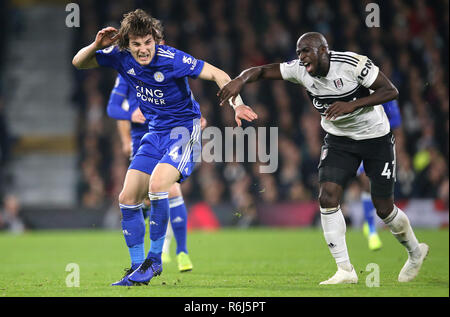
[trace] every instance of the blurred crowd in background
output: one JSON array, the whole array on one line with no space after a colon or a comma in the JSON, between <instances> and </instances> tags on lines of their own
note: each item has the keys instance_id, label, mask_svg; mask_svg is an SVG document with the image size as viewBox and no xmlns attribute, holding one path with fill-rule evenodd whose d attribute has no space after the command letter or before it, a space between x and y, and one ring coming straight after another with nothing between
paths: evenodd
<instances>
[{"instance_id":1,"label":"blurred crowd in background","mask_svg":"<svg viewBox=\"0 0 450 317\"><path fill-rule=\"evenodd\" d=\"M144 1L93 1L84 3L81 8L82 26L74 43L74 52L93 41L97 31L106 26L118 26L124 13L139 7L161 20L164 26L166 44L175 47L224 70L233 78L246 68L258 65L295 59L295 43L300 35L309 31L318 31L325 35L332 50L357 52L369 56L393 82L400 92L398 100L403 118L403 125L397 143L397 170L396 198L442 198L448 205L448 138L449 132L448 109L448 1L391 1L380 4L380 27L368 28L365 23L367 1L302 1L296 0L274 1L237 0L227 1L173 0L148 2ZM323 135L320 125L320 117L300 86L281 81L263 81L247 85L242 93L244 101L258 113L259 119L252 125L264 127L277 126L279 130L279 169L273 174L261 174L258 169L259 163L201 163L193 174L182 186L185 202L205 201L212 207L228 202L249 215L255 214L257 205L287 201L305 201L317 199L318 181L317 170ZM78 86L74 93L79 105L79 127L80 169L83 175L79 190L79 198L83 205L98 206L107 201L115 202L122 185L128 162L122 152L114 121L106 116L105 109L116 74L111 70L100 69L76 73ZM235 126L233 112L230 107L219 108L217 94L218 88L213 81L189 80L192 90L209 125L218 127ZM348 200L358 196L358 185L350 186Z\"/></svg>"},{"instance_id":2,"label":"blurred crowd in background","mask_svg":"<svg viewBox=\"0 0 450 317\"><path fill-rule=\"evenodd\" d=\"M263 64L288 61L296 58L295 47L298 37L308 31L318 31L325 35L331 50L356 52L368 56L392 81L399 90L399 104L403 118L403 124L397 142L397 168L396 199L419 198L441 198L448 208L449 181L448 177L449 137L448 52L449 11L448 1L400 0L378 2L380 9L380 27L367 27L365 23L367 1L233 0L94 1L81 1L81 27L74 31L73 54L93 41L97 32L108 25L118 27L123 14L140 7L162 21L165 31L165 44L175 47L224 70L233 78L246 68ZM241 94L245 103L253 108L260 118L251 125L257 127L279 127L279 167L275 173L265 174L259 172L259 163L201 163L182 186L185 201L189 204L203 200L213 208L230 203L254 222L258 204L268 204L286 201L316 201L318 194L318 173L317 168L324 133L320 126L320 115L311 104L303 88L285 81L261 81L247 85ZM115 122L106 116L106 105L117 74L113 70L101 68L87 71L74 71L75 83L73 99L78 108L78 135L80 179L78 193L80 205L95 208L117 204L117 200L129 162L123 153ZM190 79L191 88L209 125L221 128L235 126L233 109L229 107L219 107L216 83ZM359 187L356 182L349 187L345 199L358 199Z\"/></svg>"}]
</instances>

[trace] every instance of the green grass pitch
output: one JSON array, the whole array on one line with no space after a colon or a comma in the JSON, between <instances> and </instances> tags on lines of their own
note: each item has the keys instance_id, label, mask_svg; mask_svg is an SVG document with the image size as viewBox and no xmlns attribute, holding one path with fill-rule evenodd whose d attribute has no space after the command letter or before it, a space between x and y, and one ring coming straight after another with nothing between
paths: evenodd
<instances>
[{"instance_id":1,"label":"green grass pitch","mask_svg":"<svg viewBox=\"0 0 450 317\"><path fill-rule=\"evenodd\" d=\"M401 297L430 296L449 297L449 230L416 230L417 239L430 245L430 252L418 277L410 283L397 283L397 276L407 257L405 250L387 230L381 230L380 235L384 245L380 251L368 251L366 240L360 230L347 230L347 241L350 257L359 277L358 285L347 285L319 286L319 282L335 274L335 264L329 252L320 229L260 229L246 230L226 229L215 232L190 232L188 238L189 252L194 265L193 272L178 273L174 255L175 241L172 241L172 262L165 265L162 275L153 279L148 286L130 287L114 287L108 286L122 276L122 269L129 265L129 256L121 231L86 230L66 231L34 231L22 235L0 234L0 297L76 297L80 296L97 297L258 297ZM68 287L65 282L70 272L66 272L66 266L70 263L75 263L79 266L80 287ZM369 287L365 284L375 272L366 268L370 262L379 266L379 287Z\"/></svg>"}]
</instances>

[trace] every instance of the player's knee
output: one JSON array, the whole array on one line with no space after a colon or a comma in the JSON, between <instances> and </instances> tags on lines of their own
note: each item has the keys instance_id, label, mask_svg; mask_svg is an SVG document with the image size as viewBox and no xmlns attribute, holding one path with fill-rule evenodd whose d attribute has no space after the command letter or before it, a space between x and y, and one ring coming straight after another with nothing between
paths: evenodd
<instances>
[{"instance_id":1,"label":"player's knee","mask_svg":"<svg viewBox=\"0 0 450 317\"><path fill-rule=\"evenodd\" d=\"M130 206L135 205L140 203L139 199L137 199L136 195L131 194L124 190L123 189L119 195L119 204L124 205L128 205Z\"/></svg>"},{"instance_id":2,"label":"player's knee","mask_svg":"<svg viewBox=\"0 0 450 317\"><path fill-rule=\"evenodd\" d=\"M335 207L339 205L339 201L338 197L333 191L328 188L323 188L322 187L319 193L319 203L322 208L331 208Z\"/></svg>"},{"instance_id":3,"label":"player's knee","mask_svg":"<svg viewBox=\"0 0 450 317\"><path fill-rule=\"evenodd\" d=\"M149 186L149 191L153 193L160 192L168 192L170 187L168 186L167 185L164 180L157 178L151 180Z\"/></svg>"},{"instance_id":4,"label":"player's knee","mask_svg":"<svg viewBox=\"0 0 450 317\"><path fill-rule=\"evenodd\" d=\"M386 218L391 213L394 208L393 198L380 198L372 197L372 200L378 216L382 219Z\"/></svg>"}]
</instances>

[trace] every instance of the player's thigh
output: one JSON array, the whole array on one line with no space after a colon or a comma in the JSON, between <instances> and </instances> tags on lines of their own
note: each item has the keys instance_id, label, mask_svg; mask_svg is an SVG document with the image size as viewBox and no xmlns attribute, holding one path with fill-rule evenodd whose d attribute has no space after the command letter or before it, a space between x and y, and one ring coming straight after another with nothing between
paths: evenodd
<instances>
[{"instance_id":1,"label":"player's thigh","mask_svg":"<svg viewBox=\"0 0 450 317\"><path fill-rule=\"evenodd\" d=\"M332 182L326 182L328 181L324 182L321 182L319 188L319 201L320 207L325 208L334 208L340 205L341 197L342 199L343 188L342 186L336 183Z\"/></svg>"},{"instance_id":2,"label":"player's thigh","mask_svg":"<svg viewBox=\"0 0 450 317\"><path fill-rule=\"evenodd\" d=\"M166 163L158 163L154 169L151 177L150 178L149 188L149 192L169 192L170 188L181 178L181 174L173 165Z\"/></svg>"},{"instance_id":3,"label":"player's thigh","mask_svg":"<svg viewBox=\"0 0 450 317\"><path fill-rule=\"evenodd\" d=\"M333 144L326 144L322 147L320 161L318 166L319 170L319 182L321 183L329 182L337 184L344 188L345 188L350 179L354 178L356 176L356 172L361 162L361 158L356 154L349 150L351 148L344 144L340 144L337 142Z\"/></svg>"},{"instance_id":4,"label":"player's thigh","mask_svg":"<svg viewBox=\"0 0 450 317\"><path fill-rule=\"evenodd\" d=\"M135 205L141 203L143 199L147 196L147 191L149 184L150 175L141 171L134 169L128 169L125 179L124 183L123 188L119 196L119 203L126 205Z\"/></svg>"},{"instance_id":5,"label":"player's thigh","mask_svg":"<svg viewBox=\"0 0 450 317\"><path fill-rule=\"evenodd\" d=\"M162 139L161 143L165 149L165 152L159 163L168 171L163 173L171 173L175 178L175 182L181 183L191 175L194 169L196 162L200 162L201 146L201 142L200 133L201 129L198 120L194 120L192 125L180 126L170 132L170 138L168 134ZM152 180L152 184L161 183L156 176ZM169 165L179 172L178 175ZM169 178L171 182L173 178Z\"/></svg>"},{"instance_id":6,"label":"player's thigh","mask_svg":"<svg viewBox=\"0 0 450 317\"><path fill-rule=\"evenodd\" d=\"M391 134L378 140L371 146L369 150L372 153L367 153L364 158L364 165L366 173L370 180L370 186L371 194L373 198L387 199L393 196L396 173L395 142L394 139Z\"/></svg>"}]
</instances>

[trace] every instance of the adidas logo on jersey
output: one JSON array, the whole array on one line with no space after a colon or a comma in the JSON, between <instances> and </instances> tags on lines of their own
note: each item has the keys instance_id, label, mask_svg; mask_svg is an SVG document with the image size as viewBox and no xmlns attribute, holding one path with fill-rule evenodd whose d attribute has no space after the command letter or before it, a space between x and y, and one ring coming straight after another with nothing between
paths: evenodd
<instances>
[{"instance_id":1,"label":"adidas logo on jersey","mask_svg":"<svg viewBox=\"0 0 450 317\"><path fill-rule=\"evenodd\" d=\"M127 73L135 76L136 74L134 70L134 68L132 68L128 70Z\"/></svg>"}]
</instances>

